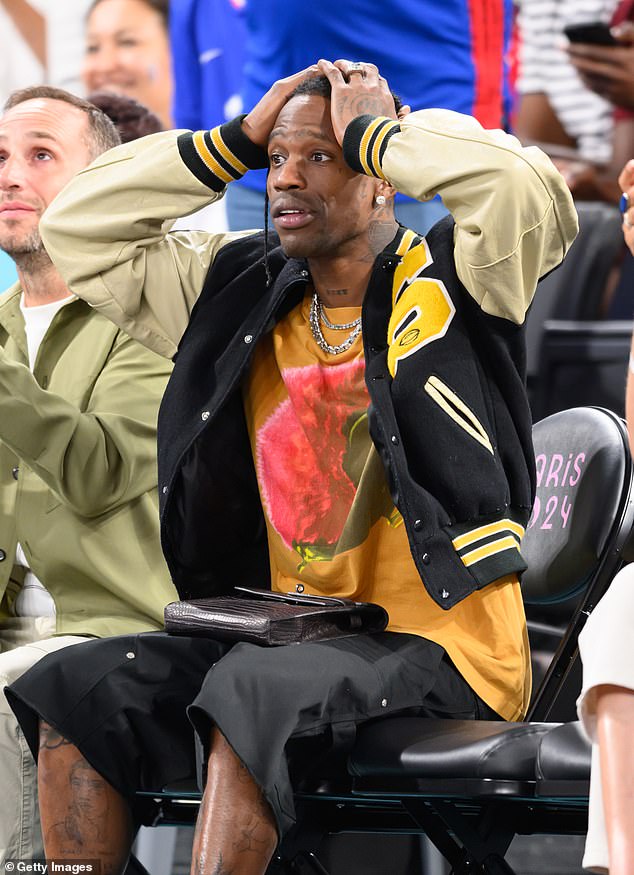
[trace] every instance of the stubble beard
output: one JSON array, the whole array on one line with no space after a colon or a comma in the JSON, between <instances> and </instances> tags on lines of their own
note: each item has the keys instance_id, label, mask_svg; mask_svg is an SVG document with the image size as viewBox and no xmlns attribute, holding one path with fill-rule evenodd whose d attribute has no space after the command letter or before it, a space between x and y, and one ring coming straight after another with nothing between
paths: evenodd
<instances>
[{"instance_id":1,"label":"stubble beard","mask_svg":"<svg viewBox=\"0 0 634 875\"><path fill-rule=\"evenodd\" d=\"M39 270L49 267L52 263L44 247L38 228L37 227L24 236L8 231L0 237L0 248L8 254L14 261L19 269L25 273L33 273Z\"/></svg>"}]
</instances>

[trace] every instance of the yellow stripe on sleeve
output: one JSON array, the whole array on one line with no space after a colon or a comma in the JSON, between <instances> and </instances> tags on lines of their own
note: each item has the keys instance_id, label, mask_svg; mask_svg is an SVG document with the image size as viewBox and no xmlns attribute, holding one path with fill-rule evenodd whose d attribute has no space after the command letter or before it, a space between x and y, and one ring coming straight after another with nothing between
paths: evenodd
<instances>
[{"instance_id":1,"label":"yellow stripe on sleeve","mask_svg":"<svg viewBox=\"0 0 634 875\"><path fill-rule=\"evenodd\" d=\"M459 550L468 545L496 533L509 530L515 533L520 540L524 534L524 528L520 525L509 519L504 519L469 531L453 539L452 543L455 549Z\"/></svg>"},{"instance_id":2,"label":"yellow stripe on sleeve","mask_svg":"<svg viewBox=\"0 0 634 875\"><path fill-rule=\"evenodd\" d=\"M212 141L214 145L220 154L241 176L248 172L248 167L241 162L225 144L220 133L219 128L213 128L210 133Z\"/></svg>"},{"instance_id":3,"label":"yellow stripe on sleeve","mask_svg":"<svg viewBox=\"0 0 634 875\"><path fill-rule=\"evenodd\" d=\"M385 117L376 117L369 125L364 133L359 146L359 156L360 162L366 174L372 176L376 176L376 175L368 164L367 158L368 152L367 152L370 141L374 133L385 121Z\"/></svg>"},{"instance_id":4,"label":"yellow stripe on sleeve","mask_svg":"<svg viewBox=\"0 0 634 875\"><path fill-rule=\"evenodd\" d=\"M519 550L518 544L514 537L508 535L508 537L492 542L474 550L460 557L465 566L469 567L470 565L503 551L510 549L515 549Z\"/></svg>"},{"instance_id":5,"label":"yellow stripe on sleeve","mask_svg":"<svg viewBox=\"0 0 634 875\"><path fill-rule=\"evenodd\" d=\"M194 146L198 155L205 165L222 181L226 183L233 181L233 177L223 168L212 154L206 144L204 138L204 131L197 131L192 138Z\"/></svg>"}]
</instances>

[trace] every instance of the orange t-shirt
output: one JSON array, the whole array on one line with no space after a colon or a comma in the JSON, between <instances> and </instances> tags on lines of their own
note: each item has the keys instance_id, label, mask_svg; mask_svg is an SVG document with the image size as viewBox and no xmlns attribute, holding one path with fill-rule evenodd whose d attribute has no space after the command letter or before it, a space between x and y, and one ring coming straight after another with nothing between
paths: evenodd
<instances>
[{"instance_id":1,"label":"orange t-shirt","mask_svg":"<svg viewBox=\"0 0 634 875\"><path fill-rule=\"evenodd\" d=\"M304 298L257 347L244 397L245 408L267 527L273 591L301 591L379 603L389 612L389 630L417 634L440 644L476 693L504 718L514 721L525 714L530 693L530 658L520 586L514 574L472 594L446 612L433 601L422 584L411 554L404 523L390 496L382 463L369 435L367 417L369 398L364 380L364 361L361 337L345 352L335 356L321 350L313 338L309 323L310 297ZM343 325L359 316L362 308L338 308L325 311L330 321ZM340 344L349 333L322 328L328 343Z\"/></svg>"}]
</instances>

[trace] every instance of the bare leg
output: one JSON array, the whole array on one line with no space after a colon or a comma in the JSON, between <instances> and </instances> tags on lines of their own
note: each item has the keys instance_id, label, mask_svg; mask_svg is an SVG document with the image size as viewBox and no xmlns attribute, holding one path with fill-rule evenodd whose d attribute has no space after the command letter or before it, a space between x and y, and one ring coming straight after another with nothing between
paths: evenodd
<instances>
[{"instance_id":1,"label":"bare leg","mask_svg":"<svg viewBox=\"0 0 634 875\"><path fill-rule=\"evenodd\" d=\"M630 875L634 870L634 759L632 755L632 739L634 732L634 691L620 687L605 685L598 688L596 692L599 746L602 780L602 787L610 862L610 875Z\"/></svg>"},{"instance_id":2,"label":"bare leg","mask_svg":"<svg viewBox=\"0 0 634 875\"><path fill-rule=\"evenodd\" d=\"M192 875L263 875L277 846L277 832L273 814L260 789L218 729L212 729L207 782L198 818L192 853Z\"/></svg>"},{"instance_id":3,"label":"bare leg","mask_svg":"<svg viewBox=\"0 0 634 875\"><path fill-rule=\"evenodd\" d=\"M126 801L84 759L79 750L43 720L40 725L40 742L38 772L38 782L42 830L47 860L97 860L101 863L101 875L116 875L123 872L127 863L133 839L132 817Z\"/></svg>"}]
</instances>

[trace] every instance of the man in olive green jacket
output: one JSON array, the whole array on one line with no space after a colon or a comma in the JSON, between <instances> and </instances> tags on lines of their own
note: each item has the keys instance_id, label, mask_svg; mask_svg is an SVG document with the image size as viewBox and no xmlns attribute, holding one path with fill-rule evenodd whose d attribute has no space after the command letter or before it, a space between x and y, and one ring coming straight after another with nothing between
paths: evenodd
<instances>
[{"instance_id":1,"label":"man in olive green jacket","mask_svg":"<svg viewBox=\"0 0 634 875\"><path fill-rule=\"evenodd\" d=\"M12 682L46 653L86 639L161 628L164 603L176 598L159 546L156 462L156 423L158 406L171 368L168 361L138 344L69 291L44 250L39 233L40 214L71 177L119 140L115 128L99 110L65 92L39 87L12 94L0 119L0 247L16 260L20 282L0 297L0 688ZM35 765L3 694L0 698L0 784L4 796L0 820L0 861L44 856L37 821Z\"/></svg>"}]
</instances>

